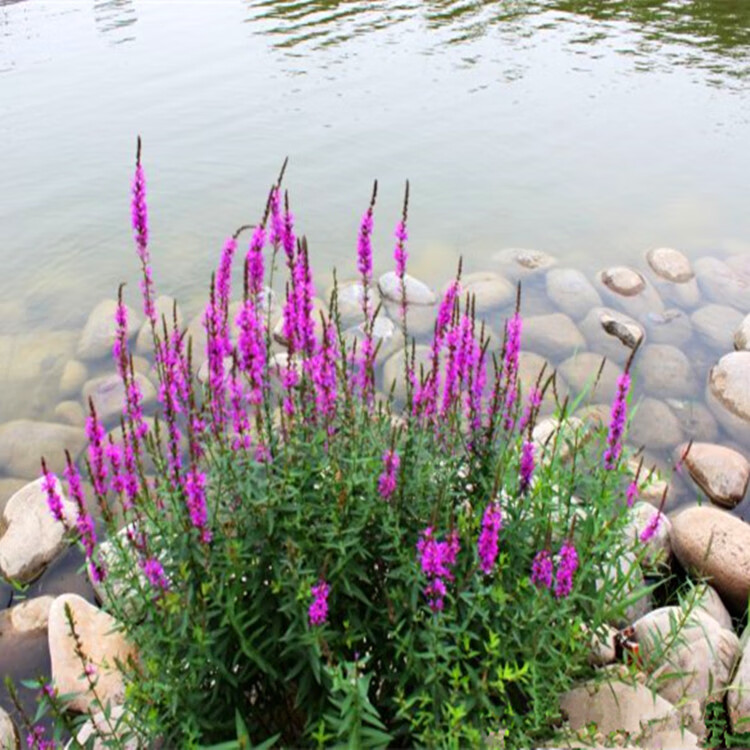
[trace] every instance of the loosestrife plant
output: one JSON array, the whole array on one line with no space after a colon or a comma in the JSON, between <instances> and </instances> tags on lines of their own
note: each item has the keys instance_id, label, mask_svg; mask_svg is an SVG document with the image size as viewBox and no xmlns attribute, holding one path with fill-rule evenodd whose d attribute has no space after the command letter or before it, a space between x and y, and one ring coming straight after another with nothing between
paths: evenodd
<instances>
[{"instance_id":1,"label":"loosestrife plant","mask_svg":"<svg viewBox=\"0 0 750 750\"><path fill-rule=\"evenodd\" d=\"M173 316L157 319L150 257L145 178L139 146L132 205L136 249L143 273L142 294L159 382L156 415L146 415L129 348L127 314L121 290L113 361L125 385L125 404L116 439L91 406L85 462L108 534L106 555L86 511L77 467L69 461L66 477L79 514L78 531L105 609L115 616L140 655L137 663L122 666L127 682L126 724L135 739L181 748L237 739L297 746L349 743L354 746L471 746L502 741L509 747L531 746L551 737L562 722L557 697L577 680L590 677L591 638L608 622L620 622L632 584L615 564L630 543L623 531L627 509L622 451L628 381L621 379L608 436L558 429L543 443L535 430L541 410L556 400L553 373L525 384L519 364L523 324L520 309L480 322L457 274L439 304L425 366L418 367L408 326L407 209L396 226L394 259L399 288L406 397L398 402L379 365L378 316L385 315L373 276L374 190L356 240L362 297L359 346L349 346L335 288L327 305L317 303L307 242L296 235L296 223L278 179L243 251L244 227L226 240L211 281L204 316L206 350L197 352ZM45 486L53 514L63 515L58 486L45 467ZM287 267L280 296L268 288L276 268ZM491 345L490 326L504 330L502 346ZM556 403L557 419L565 426L569 405ZM205 361L203 377L196 378L197 362Z\"/></svg>"}]
</instances>

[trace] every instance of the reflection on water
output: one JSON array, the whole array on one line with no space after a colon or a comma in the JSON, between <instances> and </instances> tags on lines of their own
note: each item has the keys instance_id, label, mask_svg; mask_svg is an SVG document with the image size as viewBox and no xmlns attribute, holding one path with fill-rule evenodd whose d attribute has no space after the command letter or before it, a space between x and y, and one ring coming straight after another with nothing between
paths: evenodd
<instances>
[{"instance_id":1,"label":"reflection on water","mask_svg":"<svg viewBox=\"0 0 750 750\"><path fill-rule=\"evenodd\" d=\"M539 34L565 25L575 27L575 32L566 43L572 51L595 55L598 42L611 42L618 53L633 57L639 70L676 65L698 68L717 75L742 78L750 72L750 3L745 0L537 0L511 0L504 2L485 0L313 0L244 0L248 11L247 20L257 26L260 33L273 35L279 48L291 48L307 44L315 48L332 46L415 18L429 30L441 33L433 38L434 45L467 43L489 33L498 33L506 42L517 43L518 35Z\"/></svg>"},{"instance_id":2,"label":"reflection on water","mask_svg":"<svg viewBox=\"0 0 750 750\"><path fill-rule=\"evenodd\" d=\"M135 37L133 26L137 21L136 12L133 0L96 0L94 4L94 17L98 30L109 37L113 43L117 44L134 41Z\"/></svg>"}]
</instances>

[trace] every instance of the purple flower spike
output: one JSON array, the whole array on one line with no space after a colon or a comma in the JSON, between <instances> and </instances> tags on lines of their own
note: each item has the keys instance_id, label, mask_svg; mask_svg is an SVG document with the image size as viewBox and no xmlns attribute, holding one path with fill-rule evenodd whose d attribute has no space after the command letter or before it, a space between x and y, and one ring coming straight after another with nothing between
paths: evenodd
<instances>
[{"instance_id":1,"label":"purple flower spike","mask_svg":"<svg viewBox=\"0 0 750 750\"><path fill-rule=\"evenodd\" d=\"M578 567L578 556L574 546L568 543L564 543L558 553L557 562L557 568L554 589L554 594L556 598L560 599L568 596L572 589L572 583L574 574Z\"/></svg>"},{"instance_id":2,"label":"purple flower spike","mask_svg":"<svg viewBox=\"0 0 750 750\"><path fill-rule=\"evenodd\" d=\"M519 471L520 475L519 482L519 488L522 493L526 492L530 485L535 465L534 458L534 452L535 448L533 442L525 440L522 447L522 452Z\"/></svg>"},{"instance_id":3,"label":"purple flower spike","mask_svg":"<svg viewBox=\"0 0 750 750\"><path fill-rule=\"evenodd\" d=\"M628 372L624 372L619 377L617 383L617 391L612 405L607 443L607 448L604 454L604 464L607 471L615 468L622 449L622 442L627 416L627 397L630 386L630 377Z\"/></svg>"},{"instance_id":4,"label":"purple flower spike","mask_svg":"<svg viewBox=\"0 0 750 750\"><path fill-rule=\"evenodd\" d=\"M642 543L646 543L651 540L659 528L663 515L658 509L651 517L648 523L641 533L639 538Z\"/></svg>"},{"instance_id":5,"label":"purple flower spike","mask_svg":"<svg viewBox=\"0 0 750 750\"><path fill-rule=\"evenodd\" d=\"M310 625L315 626L323 625L326 621L328 616L328 598L330 591L330 587L325 581L321 580L318 584L311 587L311 593L313 600L309 607L308 613Z\"/></svg>"},{"instance_id":6,"label":"purple flower spike","mask_svg":"<svg viewBox=\"0 0 750 750\"><path fill-rule=\"evenodd\" d=\"M186 502L191 523L200 533L200 541L207 544L211 541L212 535L208 527L206 496L206 474L193 465L187 475L185 483Z\"/></svg>"},{"instance_id":7,"label":"purple flower spike","mask_svg":"<svg viewBox=\"0 0 750 750\"><path fill-rule=\"evenodd\" d=\"M504 411L504 428L510 432L514 426L513 410L518 393L518 374L522 324L522 319L519 312L515 312L506 325L506 345L503 369L506 391Z\"/></svg>"},{"instance_id":8,"label":"purple flower spike","mask_svg":"<svg viewBox=\"0 0 750 750\"><path fill-rule=\"evenodd\" d=\"M420 557L420 564L423 574L428 578L428 584L423 591L433 612L443 611L444 607L444 598L447 593L446 581L453 581L454 577L451 569L455 564L460 545L457 532L452 532L447 541L440 542L435 539L433 527L427 527L420 535L417 547Z\"/></svg>"},{"instance_id":9,"label":"purple flower spike","mask_svg":"<svg viewBox=\"0 0 750 750\"><path fill-rule=\"evenodd\" d=\"M632 507L638 494L638 488L637 483L634 479L629 485L626 492L626 503L628 508Z\"/></svg>"},{"instance_id":10,"label":"purple flower spike","mask_svg":"<svg viewBox=\"0 0 750 750\"><path fill-rule=\"evenodd\" d=\"M162 565L156 558L147 558L140 561L140 566L144 574L152 587L158 591L167 591L169 588L169 583Z\"/></svg>"},{"instance_id":11,"label":"purple flower spike","mask_svg":"<svg viewBox=\"0 0 750 750\"><path fill-rule=\"evenodd\" d=\"M482 523L482 530L478 542L478 552L480 560L480 568L484 574L491 574L498 555L498 539L499 533L502 528L502 515L500 507L498 503L493 502L488 505L484 513Z\"/></svg>"},{"instance_id":12,"label":"purple flower spike","mask_svg":"<svg viewBox=\"0 0 750 750\"><path fill-rule=\"evenodd\" d=\"M549 589L552 585L553 575L553 564L550 552L546 549L538 552L532 562L532 568L531 581L533 585Z\"/></svg>"},{"instance_id":13,"label":"purple flower spike","mask_svg":"<svg viewBox=\"0 0 750 750\"><path fill-rule=\"evenodd\" d=\"M383 454L383 471L379 478L378 485L378 489L380 494L384 500L389 500L396 488L398 472L400 467L400 458L396 450L390 449Z\"/></svg>"},{"instance_id":14,"label":"purple flower spike","mask_svg":"<svg viewBox=\"0 0 750 750\"><path fill-rule=\"evenodd\" d=\"M143 296L144 313L154 328L156 325L156 314L154 302L155 295L148 248L149 234L145 175L141 164L140 155L141 143L139 137L138 144L136 167L132 185L131 215L137 251L142 267L142 275L141 288Z\"/></svg>"},{"instance_id":15,"label":"purple flower spike","mask_svg":"<svg viewBox=\"0 0 750 750\"><path fill-rule=\"evenodd\" d=\"M48 471L44 458L42 460L42 468L43 474L42 489L47 493L47 501L50 512L58 522L65 523L63 505L61 497L58 490L58 485L56 477Z\"/></svg>"}]
</instances>

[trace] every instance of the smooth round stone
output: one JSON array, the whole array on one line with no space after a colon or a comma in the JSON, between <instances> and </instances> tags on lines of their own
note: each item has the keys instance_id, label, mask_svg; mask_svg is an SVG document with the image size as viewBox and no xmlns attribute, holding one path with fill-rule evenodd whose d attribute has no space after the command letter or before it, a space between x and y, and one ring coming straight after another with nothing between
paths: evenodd
<instances>
[{"instance_id":1,"label":"smooth round stone","mask_svg":"<svg viewBox=\"0 0 750 750\"><path fill-rule=\"evenodd\" d=\"M719 427L710 411L703 402L679 399L666 399L667 404L677 418L684 433L687 438L707 442L712 442L718 437Z\"/></svg>"},{"instance_id":2,"label":"smooth round stone","mask_svg":"<svg viewBox=\"0 0 750 750\"><path fill-rule=\"evenodd\" d=\"M118 373L92 379L86 382L82 390L83 401L87 406L91 400L99 418L103 423L114 419L119 420L125 405L125 387ZM141 404L146 408L156 400L156 391L150 380L136 372L135 381L140 388L143 399Z\"/></svg>"},{"instance_id":3,"label":"smooth round stone","mask_svg":"<svg viewBox=\"0 0 750 750\"><path fill-rule=\"evenodd\" d=\"M10 383L21 384L26 392L28 392L29 381L51 378L55 384L66 362L74 356L76 344L79 335L77 331L59 330L57 331L36 331L32 333L0 336L0 360L3 364L0 370L0 383L5 391Z\"/></svg>"},{"instance_id":4,"label":"smooth round stone","mask_svg":"<svg viewBox=\"0 0 750 750\"><path fill-rule=\"evenodd\" d=\"M599 290L608 304L617 306L630 316L637 318L651 311L661 312L665 307L657 291L645 278L639 271L623 266L617 266L598 273L596 278Z\"/></svg>"},{"instance_id":5,"label":"smooth round stone","mask_svg":"<svg viewBox=\"0 0 750 750\"><path fill-rule=\"evenodd\" d=\"M680 563L689 571L695 571L702 577L707 577L734 614L745 613L750 591L750 525L724 510L708 506L688 508L672 517L672 548Z\"/></svg>"},{"instance_id":6,"label":"smooth round stone","mask_svg":"<svg viewBox=\"0 0 750 750\"><path fill-rule=\"evenodd\" d=\"M645 445L648 449L657 450L670 449L684 440L684 434L678 420L664 401L651 398L644 398L637 404L627 435L628 441L634 445L639 446Z\"/></svg>"},{"instance_id":7,"label":"smooth round stone","mask_svg":"<svg viewBox=\"0 0 750 750\"><path fill-rule=\"evenodd\" d=\"M42 596L26 599L19 602L9 609L0 614L0 636L15 635L33 635L47 630L49 611L54 599L50 596Z\"/></svg>"},{"instance_id":8,"label":"smooth round stone","mask_svg":"<svg viewBox=\"0 0 750 750\"><path fill-rule=\"evenodd\" d=\"M166 319L169 330L172 330L175 317L175 299L166 295L161 295L155 300L154 305L158 323L158 329L161 334L162 328L162 318ZM151 354L153 351L153 340L150 322L147 320L141 326L136 339L135 346L135 351L140 354ZM182 330L184 322L179 304L176 309L176 319L178 328Z\"/></svg>"},{"instance_id":9,"label":"smooth round stone","mask_svg":"<svg viewBox=\"0 0 750 750\"><path fill-rule=\"evenodd\" d=\"M646 254L646 259L651 269L660 277L668 281L680 284L687 282L694 278L694 273L689 260L684 254L673 248L663 247L650 250Z\"/></svg>"},{"instance_id":10,"label":"smooth round stone","mask_svg":"<svg viewBox=\"0 0 750 750\"><path fill-rule=\"evenodd\" d=\"M724 356L709 370L706 400L709 407L719 422L735 439L744 444L750 443L750 352L732 352Z\"/></svg>"},{"instance_id":11,"label":"smooth round stone","mask_svg":"<svg viewBox=\"0 0 750 750\"><path fill-rule=\"evenodd\" d=\"M590 350L607 358L619 363L624 363L632 352L633 348L642 341L645 333L643 327L632 318L611 308L601 307L596 307L587 314L580 324L580 328L588 342Z\"/></svg>"},{"instance_id":12,"label":"smooth round stone","mask_svg":"<svg viewBox=\"0 0 750 750\"><path fill-rule=\"evenodd\" d=\"M378 315L373 324L373 341L377 351L375 362L379 364L383 362L398 349L403 347L403 335L392 320L384 315ZM363 323L344 331L343 337L347 344L347 350L352 351L356 341L357 351L361 351L361 347L365 337L365 327Z\"/></svg>"},{"instance_id":13,"label":"smooth round stone","mask_svg":"<svg viewBox=\"0 0 750 750\"><path fill-rule=\"evenodd\" d=\"M522 403L528 396L532 388L543 387L545 383L551 376L555 375L554 388L552 382L547 389L538 413L543 416L556 410L557 402L562 402L568 394L568 387L560 373L555 374L554 368L548 360L533 352L523 351L519 355L518 380L520 388L520 395Z\"/></svg>"},{"instance_id":14,"label":"smooth round stone","mask_svg":"<svg viewBox=\"0 0 750 750\"><path fill-rule=\"evenodd\" d=\"M560 310L575 320L579 320L585 316L592 307L602 306L602 302L599 294L583 273L575 269L566 268L562 269L553 268L547 273L546 280L547 294Z\"/></svg>"},{"instance_id":15,"label":"smooth round stone","mask_svg":"<svg viewBox=\"0 0 750 750\"><path fill-rule=\"evenodd\" d=\"M750 309L750 283L739 275L726 263L714 257L704 257L695 262L694 266L697 280L702 292L709 300L718 304L728 304L747 314Z\"/></svg>"},{"instance_id":16,"label":"smooth round stone","mask_svg":"<svg viewBox=\"0 0 750 750\"><path fill-rule=\"evenodd\" d=\"M558 372L574 393L581 393L585 391L589 400L595 401L610 401L614 398L617 388L617 380L623 371L608 360L603 361L602 356L594 353L584 352L567 359L558 368Z\"/></svg>"},{"instance_id":17,"label":"smooth round stone","mask_svg":"<svg viewBox=\"0 0 750 750\"><path fill-rule=\"evenodd\" d=\"M86 417L82 405L77 401L68 400L60 403L56 406L53 413L55 418L61 422L76 427L81 427L85 425Z\"/></svg>"},{"instance_id":18,"label":"smooth round stone","mask_svg":"<svg viewBox=\"0 0 750 750\"><path fill-rule=\"evenodd\" d=\"M735 330L741 325L743 315L734 308L724 305L710 304L700 308L691 314L691 321L694 329L704 343L717 350L725 352L733 348Z\"/></svg>"},{"instance_id":19,"label":"smooth round stone","mask_svg":"<svg viewBox=\"0 0 750 750\"><path fill-rule=\"evenodd\" d=\"M661 312L649 312L639 318L645 326L650 340L654 343L668 344L679 346L687 342L692 336L692 327L689 317L683 311L676 309L668 309Z\"/></svg>"},{"instance_id":20,"label":"smooth round stone","mask_svg":"<svg viewBox=\"0 0 750 750\"><path fill-rule=\"evenodd\" d=\"M465 298L467 294L473 297L476 311L480 314L490 310L502 308L513 302L516 294L516 287L500 274L489 272L478 272L465 275L461 280L461 299Z\"/></svg>"},{"instance_id":21,"label":"smooth round stone","mask_svg":"<svg viewBox=\"0 0 750 750\"><path fill-rule=\"evenodd\" d=\"M79 339L77 353L78 358L86 361L95 360L111 354L117 331L115 316L118 304L116 300L107 299L100 302L91 312ZM132 308L126 306L128 323L127 332L128 337L134 335L141 325L140 318Z\"/></svg>"},{"instance_id":22,"label":"smooth round stone","mask_svg":"<svg viewBox=\"0 0 750 750\"><path fill-rule=\"evenodd\" d=\"M702 612L711 617L722 627L733 633L733 624L731 616L718 593L712 586L704 584L704 589L697 602L698 611Z\"/></svg>"},{"instance_id":23,"label":"smooth round stone","mask_svg":"<svg viewBox=\"0 0 750 750\"><path fill-rule=\"evenodd\" d=\"M628 267L622 266L615 266L600 272L597 277L600 283L616 294L629 297L640 294L645 288L646 282L643 276L637 271Z\"/></svg>"},{"instance_id":24,"label":"smooth round stone","mask_svg":"<svg viewBox=\"0 0 750 750\"><path fill-rule=\"evenodd\" d=\"M0 747L13 749L21 747L17 730L9 714L4 709L0 708Z\"/></svg>"},{"instance_id":25,"label":"smooth round stone","mask_svg":"<svg viewBox=\"0 0 750 750\"><path fill-rule=\"evenodd\" d=\"M9 476L31 479L39 477L40 471L40 460L43 455L46 459L48 468L53 473L61 474L66 465L64 450L68 449L75 460L87 442L84 430L52 422L38 422L27 420L14 420L0 425L0 470Z\"/></svg>"},{"instance_id":26,"label":"smooth round stone","mask_svg":"<svg viewBox=\"0 0 750 750\"><path fill-rule=\"evenodd\" d=\"M538 352L555 360L562 359L586 348L586 340L570 317L561 313L554 313L549 315L533 316L524 318L522 330L522 342L524 347Z\"/></svg>"},{"instance_id":27,"label":"smooth round stone","mask_svg":"<svg viewBox=\"0 0 750 750\"><path fill-rule=\"evenodd\" d=\"M361 321L363 318L362 306L364 301L364 286L360 280L349 280L339 284L337 288L337 297L338 311L344 325Z\"/></svg>"},{"instance_id":28,"label":"smooth round stone","mask_svg":"<svg viewBox=\"0 0 750 750\"><path fill-rule=\"evenodd\" d=\"M666 344L648 344L641 351L636 361L636 373L641 385L648 394L655 396L667 396L675 398L684 398L697 395L698 387L690 362L680 349Z\"/></svg>"},{"instance_id":29,"label":"smooth round stone","mask_svg":"<svg viewBox=\"0 0 750 750\"><path fill-rule=\"evenodd\" d=\"M750 315L746 315L742 320L735 330L733 338L733 342L735 350L750 350Z\"/></svg>"},{"instance_id":30,"label":"smooth round stone","mask_svg":"<svg viewBox=\"0 0 750 750\"><path fill-rule=\"evenodd\" d=\"M403 349L396 352L387 359L383 367L383 391L390 396L392 388L396 400L401 403L406 401L405 358L405 353ZM431 371L432 363L431 359L432 355L431 348L427 346L417 345L414 351L414 360L415 374L419 382L423 372L425 376ZM408 355L411 361L411 349Z\"/></svg>"},{"instance_id":31,"label":"smooth round stone","mask_svg":"<svg viewBox=\"0 0 750 750\"><path fill-rule=\"evenodd\" d=\"M750 464L744 456L735 450L723 446L710 443L694 442L687 453L688 444L679 445L675 452L676 462L684 455L683 462L693 480L714 503L727 508L733 508L744 498L750 478Z\"/></svg>"},{"instance_id":32,"label":"smooth round stone","mask_svg":"<svg viewBox=\"0 0 750 750\"><path fill-rule=\"evenodd\" d=\"M554 257L542 251L519 248L507 248L495 252L491 257L492 262L499 264L508 278L514 281L531 276L542 274L555 265L557 261Z\"/></svg>"},{"instance_id":33,"label":"smooth round stone","mask_svg":"<svg viewBox=\"0 0 750 750\"><path fill-rule=\"evenodd\" d=\"M83 385L88 378L88 369L84 363L77 360L69 360L64 366L60 377L59 390L61 397L66 398L79 394Z\"/></svg>"},{"instance_id":34,"label":"smooth round stone","mask_svg":"<svg viewBox=\"0 0 750 750\"><path fill-rule=\"evenodd\" d=\"M405 273L404 284L406 295L406 301L408 305L434 305L437 300L435 292L423 282ZM394 271L389 271L380 277L378 284L381 295L387 300L400 303L402 298L401 280Z\"/></svg>"}]
</instances>

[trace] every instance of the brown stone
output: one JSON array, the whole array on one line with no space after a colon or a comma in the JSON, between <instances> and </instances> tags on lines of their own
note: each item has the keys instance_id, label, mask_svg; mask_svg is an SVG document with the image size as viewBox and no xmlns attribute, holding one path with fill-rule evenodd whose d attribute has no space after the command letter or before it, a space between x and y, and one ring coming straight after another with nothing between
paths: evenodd
<instances>
[{"instance_id":1,"label":"brown stone","mask_svg":"<svg viewBox=\"0 0 750 750\"><path fill-rule=\"evenodd\" d=\"M744 498L750 478L750 464L745 457L733 449L714 444L697 442L692 444L689 451L683 460L692 478L713 502L724 507L733 508ZM686 453L687 443L676 449L676 461Z\"/></svg>"},{"instance_id":2,"label":"brown stone","mask_svg":"<svg viewBox=\"0 0 750 750\"><path fill-rule=\"evenodd\" d=\"M671 248L657 248L647 252L646 257L648 264L655 273L662 278L668 281L680 284L687 282L694 278L694 273L690 262L686 256L678 250Z\"/></svg>"},{"instance_id":3,"label":"brown stone","mask_svg":"<svg viewBox=\"0 0 750 750\"><path fill-rule=\"evenodd\" d=\"M750 350L749 351L732 352L722 357L709 373L706 391L706 400L710 409L721 425L736 439L742 443L750 442Z\"/></svg>"}]
</instances>

